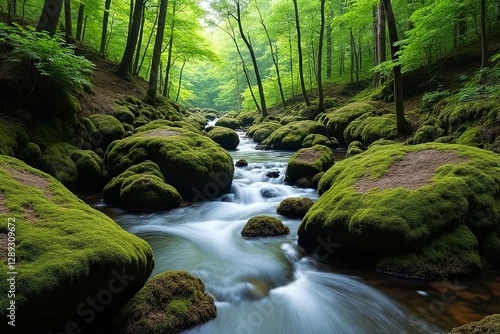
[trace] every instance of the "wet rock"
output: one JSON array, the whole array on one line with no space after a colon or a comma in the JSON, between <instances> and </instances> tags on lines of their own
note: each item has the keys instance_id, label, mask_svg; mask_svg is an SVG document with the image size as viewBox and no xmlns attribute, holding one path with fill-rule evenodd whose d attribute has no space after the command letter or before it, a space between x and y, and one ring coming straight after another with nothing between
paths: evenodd
<instances>
[{"instance_id":1,"label":"wet rock","mask_svg":"<svg viewBox=\"0 0 500 334\"><path fill-rule=\"evenodd\" d=\"M280 173L279 170L271 170L266 173L266 177L273 178L278 178L280 177Z\"/></svg>"},{"instance_id":2,"label":"wet rock","mask_svg":"<svg viewBox=\"0 0 500 334\"><path fill-rule=\"evenodd\" d=\"M259 216L256 216L249 219L241 232L242 236L249 237L262 237L277 236L288 235L290 232L289 227L283 224L278 218L270 216L263 215Z\"/></svg>"},{"instance_id":3,"label":"wet rock","mask_svg":"<svg viewBox=\"0 0 500 334\"><path fill-rule=\"evenodd\" d=\"M235 164L236 167L244 167L248 166L248 162L244 159L239 159Z\"/></svg>"}]
</instances>

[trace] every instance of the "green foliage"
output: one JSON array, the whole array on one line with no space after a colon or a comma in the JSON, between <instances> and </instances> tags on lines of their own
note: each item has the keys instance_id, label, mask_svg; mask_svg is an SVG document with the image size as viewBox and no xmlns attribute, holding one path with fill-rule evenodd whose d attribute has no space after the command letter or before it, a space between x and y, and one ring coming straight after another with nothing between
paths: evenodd
<instances>
[{"instance_id":1,"label":"green foliage","mask_svg":"<svg viewBox=\"0 0 500 334\"><path fill-rule=\"evenodd\" d=\"M451 92L447 90L438 90L440 89L433 91L424 93L422 96L422 101L424 105L432 105L451 95Z\"/></svg>"},{"instance_id":2,"label":"green foliage","mask_svg":"<svg viewBox=\"0 0 500 334\"><path fill-rule=\"evenodd\" d=\"M92 87L90 76L94 66L91 62L80 56L74 55L74 46L70 44L66 44L63 37L58 35L53 37L44 32L36 32L30 28L25 29L17 25L10 26L0 23L0 40L9 43L13 48L11 54L10 61L19 71L34 70L38 75L42 76L52 89L56 89L61 92L69 90L80 94L84 90Z\"/></svg>"}]
</instances>

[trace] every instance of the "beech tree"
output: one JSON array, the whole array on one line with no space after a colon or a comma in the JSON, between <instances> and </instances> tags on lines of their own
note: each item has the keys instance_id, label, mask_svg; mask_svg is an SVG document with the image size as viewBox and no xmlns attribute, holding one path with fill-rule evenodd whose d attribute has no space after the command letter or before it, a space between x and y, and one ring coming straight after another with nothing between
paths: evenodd
<instances>
[{"instance_id":1,"label":"beech tree","mask_svg":"<svg viewBox=\"0 0 500 334\"><path fill-rule=\"evenodd\" d=\"M37 27L36 31L47 31L51 36L55 34L57 29L60 15L63 5L63 0L45 0L41 15Z\"/></svg>"},{"instance_id":2,"label":"beech tree","mask_svg":"<svg viewBox=\"0 0 500 334\"><path fill-rule=\"evenodd\" d=\"M126 47L121 61L116 70L115 71L116 74L124 78L129 78L130 72L131 67L132 69L132 64L139 33L142 15L143 0L136 0L135 2L133 19L131 31L129 36L127 39Z\"/></svg>"}]
</instances>

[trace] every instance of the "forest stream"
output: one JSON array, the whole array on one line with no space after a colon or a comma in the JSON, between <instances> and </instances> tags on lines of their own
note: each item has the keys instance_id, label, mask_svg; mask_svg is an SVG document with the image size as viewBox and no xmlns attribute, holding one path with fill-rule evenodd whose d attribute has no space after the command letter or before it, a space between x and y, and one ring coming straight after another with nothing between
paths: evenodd
<instances>
[{"instance_id":1,"label":"forest stream","mask_svg":"<svg viewBox=\"0 0 500 334\"><path fill-rule=\"evenodd\" d=\"M255 150L253 141L240 132L240 144L237 151L231 152L234 161L245 158L249 163L248 167L236 168L231 192L215 200L169 211L150 214L128 213L95 201L90 204L106 213L125 229L145 239L153 248L156 264L151 277L161 272L174 269L186 270L201 278L206 286L206 291L215 298L218 314L215 319L185 332L206 334L245 333L312 333L360 334L381 333L440 333L454 326L500 311L500 275L492 275L469 281L455 281L444 282L403 279L355 268L339 268L318 263L301 251L296 242L300 219L287 219L278 215L275 208L286 197L306 196L315 200L319 197L313 189L300 189L283 184L286 166L292 152ZM285 237L245 239L239 233L249 218L261 214L277 216L290 227L291 233ZM268 178L266 172L279 169L280 178Z\"/></svg>"}]
</instances>

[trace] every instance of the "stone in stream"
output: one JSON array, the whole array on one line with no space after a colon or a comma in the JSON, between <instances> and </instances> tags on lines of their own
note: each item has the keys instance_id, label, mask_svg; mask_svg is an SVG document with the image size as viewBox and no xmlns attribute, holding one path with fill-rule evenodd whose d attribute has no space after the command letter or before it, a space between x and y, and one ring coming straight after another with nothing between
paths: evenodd
<instances>
[{"instance_id":1,"label":"stone in stream","mask_svg":"<svg viewBox=\"0 0 500 334\"><path fill-rule=\"evenodd\" d=\"M207 132L207 136L218 144L222 147L227 150L235 150L240 142L238 134L234 130L224 127L216 126Z\"/></svg>"},{"instance_id":2,"label":"stone in stream","mask_svg":"<svg viewBox=\"0 0 500 334\"><path fill-rule=\"evenodd\" d=\"M466 324L462 326L454 328L447 334L496 334L500 333L500 314L493 314L482 319L478 321L474 321Z\"/></svg>"},{"instance_id":3,"label":"stone in stream","mask_svg":"<svg viewBox=\"0 0 500 334\"><path fill-rule=\"evenodd\" d=\"M277 209L277 213L284 216L288 218L298 218L302 219L314 203L311 198L303 197L292 197L284 200L280 203Z\"/></svg>"},{"instance_id":4,"label":"stone in stream","mask_svg":"<svg viewBox=\"0 0 500 334\"><path fill-rule=\"evenodd\" d=\"M277 150L299 150L302 146L304 139L311 134L319 134L326 135L326 127L321 123L309 120L303 121L296 121L280 127L261 143L263 145L268 146L272 149Z\"/></svg>"},{"instance_id":5,"label":"stone in stream","mask_svg":"<svg viewBox=\"0 0 500 334\"><path fill-rule=\"evenodd\" d=\"M235 164L236 167L244 167L248 166L248 162L244 159L239 159Z\"/></svg>"},{"instance_id":6,"label":"stone in stream","mask_svg":"<svg viewBox=\"0 0 500 334\"><path fill-rule=\"evenodd\" d=\"M288 235L290 232L289 227L283 224L278 218L264 215L259 215L261 216L256 216L249 219L241 232L242 236L247 237L262 237L277 236Z\"/></svg>"},{"instance_id":7,"label":"stone in stream","mask_svg":"<svg viewBox=\"0 0 500 334\"><path fill-rule=\"evenodd\" d=\"M11 239L15 237L15 262L9 270L20 273L15 277L16 327L19 333L59 332L71 321L78 321L77 325L85 333L85 320L95 316L95 323L107 318L112 310L120 307L143 286L150 274L154 265L152 249L145 241L127 232L104 214L92 208L79 199L54 178L11 157L0 156L0 219L6 223L0 226L0 250L3 260L7 261L9 231ZM9 298L0 298L0 314L4 320L8 317ZM0 290L8 293L10 286L9 281L1 279ZM99 313L89 303L89 299L98 309ZM82 315L78 317L75 311Z\"/></svg>"},{"instance_id":8,"label":"stone in stream","mask_svg":"<svg viewBox=\"0 0 500 334\"><path fill-rule=\"evenodd\" d=\"M267 170L266 177L273 178L278 178L280 177L280 173L279 170L275 169L273 170L268 171Z\"/></svg>"},{"instance_id":9,"label":"stone in stream","mask_svg":"<svg viewBox=\"0 0 500 334\"><path fill-rule=\"evenodd\" d=\"M306 214L298 231L298 244L310 253L324 248L324 242L341 245L331 256L353 258L365 263L375 263L378 271L404 276L437 279L468 276L489 268L500 268L500 173L500 157L492 152L468 146L447 144L430 143L411 146L399 144L373 146L362 154L351 157L336 164L322 176L318 189L320 198Z\"/></svg>"},{"instance_id":10,"label":"stone in stream","mask_svg":"<svg viewBox=\"0 0 500 334\"><path fill-rule=\"evenodd\" d=\"M310 187L314 188L312 179L318 173L327 171L334 163L334 156L330 148L322 145L317 145L313 147L300 149L289 160L286 172L286 182L289 184L295 184L299 179L307 178L297 185L300 187Z\"/></svg>"}]
</instances>

